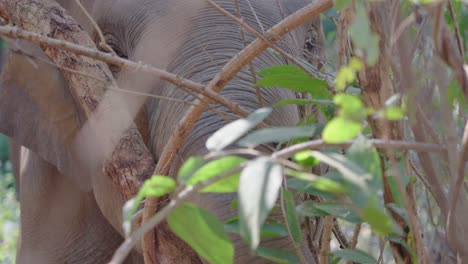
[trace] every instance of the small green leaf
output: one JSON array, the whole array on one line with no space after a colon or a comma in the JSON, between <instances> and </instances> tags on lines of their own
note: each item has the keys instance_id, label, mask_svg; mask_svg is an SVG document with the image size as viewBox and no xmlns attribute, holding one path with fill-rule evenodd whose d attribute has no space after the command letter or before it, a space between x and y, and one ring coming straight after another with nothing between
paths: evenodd
<instances>
[{"instance_id":1,"label":"small green leaf","mask_svg":"<svg viewBox=\"0 0 468 264\"><path fill-rule=\"evenodd\" d=\"M297 152L293 157L294 161L300 165L303 166L312 167L317 166L320 162L319 160L315 158L311 155L313 153L309 150L304 150L306 151Z\"/></svg>"},{"instance_id":2,"label":"small green leaf","mask_svg":"<svg viewBox=\"0 0 468 264\"><path fill-rule=\"evenodd\" d=\"M261 129L253 132L242 139L238 143L239 146L246 147L254 147L262 144L276 142L278 143L290 141L290 140L302 137L312 137L315 130L315 126L302 126L298 127L276 128Z\"/></svg>"},{"instance_id":3,"label":"small green leaf","mask_svg":"<svg viewBox=\"0 0 468 264\"><path fill-rule=\"evenodd\" d=\"M374 264L378 261L373 257L365 252L357 249L343 249L335 251L330 253L332 254L345 260L346 260L358 263L370 263Z\"/></svg>"},{"instance_id":4,"label":"small green leaf","mask_svg":"<svg viewBox=\"0 0 468 264\"><path fill-rule=\"evenodd\" d=\"M296 214L295 203L293 195L291 192L282 190L282 194L285 206L287 224L293 238L296 243L300 243L302 240L302 234L301 229L298 218Z\"/></svg>"},{"instance_id":5,"label":"small green leaf","mask_svg":"<svg viewBox=\"0 0 468 264\"><path fill-rule=\"evenodd\" d=\"M366 117L367 113L366 109L363 103L359 97L351 94L345 93L341 93L336 95L335 95L333 100L336 105L340 107L339 116L355 121L359 121Z\"/></svg>"},{"instance_id":6,"label":"small green leaf","mask_svg":"<svg viewBox=\"0 0 468 264\"><path fill-rule=\"evenodd\" d=\"M170 229L180 238L192 247L196 252L210 263L217 263L221 264L228 263L233 263L234 253L234 248L228 236L224 230L223 225L210 213L194 205L184 204L179 207L172 212L167 219Z\"/></svg>"},{"instance_id":7,"label":"small green leaf","mask_svg":"<svg viewBox=\"0 0 468 264\"><path fill-rule=\"evenodd\" d=\"M227 147L239 139L269 116L272 111L272 108L262 108L257 110L244 119L240 119L230 123L226 125L217 131L207 140L206 144L206 148L211 151L220 151Z\"/></svg>"},{"instance_id":8,"label":"small green leaf","mask_svg":"<svg viewBox=\"0 0 468 264\"><path fill-rule=\"evenodd\" d=\"M160 197L165 195L171 192L175 189L176 185L176 182L171 177L163 176L154 176L149 179L145 181L140 191L138 196L149 197Z\"/></svg>"},{"instance_id":9,"label":"small green leaf","mask_svg":"<svg viewBox=\"0 0 468 264\"><path fill-rule=\"evenodd\" d=\"M406 113L404 109L400 107L392 106L390 106L383 110L382 113L381 113L384 118L390 121L399 121L403 119L405 117Z\"/></svg>"},{"instance_id":10,"label":"small green leaf","mask_svg":"<svg viewBox=\"0 0 468 264\"><path fill-rule=\"evenodd\" d=\"M296 257L290 253L286 251L277 249L261 247L259 247L256 252L258 255L275 263L284 264L297 264L299 263Z\"/></svg>"},{"instance_id":11,"label":"small green leaf","mask_svg":"<svg viewBox=\"0 0 468 264\"><path fill-rule=\"evenodd\" d=\"M322 80L311 78L307 73L300 69L294 66L290 65L283 65L279 66L274 66L260 71L259 75L265 77L256 83L256 86L269 87L279 87L288 89L297 92L307 92L311 94L312 98L327 98L329 93L327 89L327 83Z\"/></svg>"},{"instance_id":12,"label":"small green leaf","mask_svg":"<svg viewBox=\"0 0 468 264\"><path fill-rule=\"evenodd\" d=\"M228 156L215 160L206 164L193 174L192 178L186 183L189 187L190 186L197 184L201 182L220 175L229 171L237 167L246 161L246 159L235 156ZM201 192L225 193L228 192L237 192L239 184L239 179L240 173L236 173L229 177L225 178L210 185L204 188Z\"/></svg>"},{"instance_id":13,"label":"small green leaf","mask_svg":"<svg viewBox=\"0 0 468 264\"><path fill-rule=\"evenodd\" d=\"M178 173L178 180L181 182L185 182L190 179L194 172L200 168L205 162L203 158L201 157L190 157L181 167Z\"/></svg>"},{"instance_id":14,"label":"small green leaf","mask_svg":"<svg viewBox=\"0 0 468 264\"><path fill-rule=\"evenodd\" d=\"M241 174L238 193L239 205L240 233L242 238L249 243L251 249L256 249L260 241L260 229L277 200L283 177L282 167L274 162L270 159L265 157L260 157L248 164Z\"/></svg>"},{"instance_id":15,"label":"small green leaf","mask_svg":"<svg viewBox=\"0 0 468 264\"><path fill-rule=\"evenodd\" d=\"M338 117L333 119L328 123L323 132L322 137L325 142L330 143L343 143L347 141L351 140L358 136L362 129L361 123L352 121L344 118Z\"/></svg>"}]
</instances>

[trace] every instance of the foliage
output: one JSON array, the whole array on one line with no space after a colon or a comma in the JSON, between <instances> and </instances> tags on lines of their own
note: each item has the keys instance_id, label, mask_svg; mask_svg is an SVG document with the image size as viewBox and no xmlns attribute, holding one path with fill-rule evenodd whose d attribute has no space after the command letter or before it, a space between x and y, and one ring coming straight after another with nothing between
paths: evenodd
<instances>
[{"instance_id":1,"label":"foliage","mask_svg":"<svg viewBox=\"0 0 468 264\"><path fill-rule=\"evenodd\" d=\"M15 263L17 241L19 234L19 204L14 186L14 178L11 172L6 173L0 173L0 263Z\"/></svg>"},{"instance_id":2,"label":"foliage","mask_svg":"<svg viewBox=\"0 0 468 264\"><path fill-rule=\"evenodd\" d=\"M375 131L370 122L392 125L398 123L411 130L414 113L412 100L416 100L416 92L389 94L378 108L368 105L371 101L363 96L364 87L358 74L371 67L378 67L387 54L382 52L380 43L383 32L373 32L374 22L369 15L369 5L364 1L336 0L336 9L327 12L335 18L353 6L355 17L348 26L347 32L352 44L345 64L336 69L334 87L329 87L329 82L314 77L296 66L275 66L259 71L261 78L255 85L267 89L278 87L306 95L303 99L291 98L275 103L272 107L277 108L286 105L311 106L318 110L303 119L296 127L257 128L272 113L272 108L262 108L255 111L249 116L230 123L220 129L207 140L206 146L210 153L203 157L190 157L179 171L178 178L179 191L174 192L174 201L181 200L168 218L171 229L205 259L212 263L232 263L232 242L226 233L240 236L253 253L276 263L300 263L304 257L301 251L289 252L278 249L266 248L261 245L262 239L287 237L298 249L307 237L302 228L306 222L317 223L326 216L332 216L340 225L367 229L371 235L365 238L357 232L354 236L375 245L379 240L383 245L370 250L358 243L357 247L345 248L348 244L338 239L332 241L341 244L325 254L330 263L337 263L341 260L357 263L376 263L379 255L388 261L391 257L391 247L399 247L403 255L394 258L409 257L414 264L420 261L417 256L429 257L416 243L411 215L422 214L426 219L442 217L440 210L434 216L426 210L432 205L434 197L424 196L428 203L417 211L408 206L408 202L421 202L409 189L414 188L428 192L421 179L414 177L415 171L407 166L414 161L413 154L398 151L398 147L391 152L376 148L375 143L370 137L383 137L382 131ZM224 223L196 205L184 204L184 195L192 190L214 193L238 193L231 205L230 209L237 209L237 215ZM449 109L454 113L459 109L467 109L458 82L454 81L447 85L447 93L441 88L434 93L434 102L441 104L440 98L445 98ZM455 22L449 14L446 19L451 30L459 29L463 38L467 39L467 22L466 5L454 1L454 10L459 20ZM334 44L338 37L334 23L326 22L328 44ZM262 153L251 150L259 145L282 146L272 153ZM414 56L422 60L432 60L423 47ZM455 122L454 131L460 131L464 121L453 115ZM398 85L406 85L394 80L397 72L378 73L388 75ZM408 144L414 141L413 135L400 140ZM409 12L407 8L410 3L403 2L402 12ZM303 62L304 69L312 69L313 65ZM318 143L315 148L299 142ZM249 160L234 153L250 154ZM320 176L312 172L327 171ZM428 228L423 228L417 232L427 232ZM226 147L234 150L227 154ZM189 223L185 223L186 219L195 219ZM212 248L214 241L220 246ZM333 226L333 232L341 232ZM443 227L434 226L438 231Z\"/></svg>"}]
</instances>

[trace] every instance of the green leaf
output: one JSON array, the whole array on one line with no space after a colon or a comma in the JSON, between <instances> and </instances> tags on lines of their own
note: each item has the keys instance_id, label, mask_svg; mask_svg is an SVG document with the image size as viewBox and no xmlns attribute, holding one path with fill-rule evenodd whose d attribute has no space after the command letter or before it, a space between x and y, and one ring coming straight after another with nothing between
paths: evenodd
<instances>
[{"instance_id":1,"label":"green leaf","mask_svg":"<svg viewBox=\"0 0 468 264\"><path fill-rule=\"evenodd\" d=\"M335 81L335 85L338 90L343 91L347 88L347 85L352 83L355 82L357 76L357 72L362 69L364 65L363 64L360 59L356 58L357 57L352 57L349 64L347 65L341 66L336 76Z\"/></svg>"},{"instance_id":2,"label":"green leaf","mask_svg":"<svg viewBox=\"0 0 468 264\"><path fill-rule=\"evenodd\" d=\"M306 151L297 152L293 157L294 161L300 165L303 166L312 167L316 166L321 162L317 159L315 158L310 154L313 153L309 150L304 150Z\"/></svg>"},{"instance_id":3,"label":"green leaf","mask_svg":"<svg viewBox=\"0 0 468 264\"><path fill-rule=\"evenodd\" d=\"M367 205L364 209L361 214L362 219L369 224L376 233L381 236L385 236L394 233L394 226L390 216L384 213L378 205L376 199L370 199Z\"/></svg>"},{"instance_id":4,"label":"green leaf","mask_svg":"<svg viewBox=\"0 0 468 264\"><path fill-rule=\"evenodd\" d=\"M275 128L261 129L253 132L242 139L238 143L239 146L246 147L254 147L262 144L276 142L286 142L296 138L305 137L312 137L315 130L315 126L301 126L299 127Z\"/></svg>"},{"instance_id":5,"label":"green leaf","mask_svg":"<svg viewBox=\"0 0 468 264\"><path fill-rule=\"evenodd\" d=\"M342 11L348 7L352 2L352 0L335 0L335 7L337 11Z\"/></svg>"},{"instance_id":6,"label":"green leaf","mask_svg":"<svg viewBox=\"0 0 468 264\"><path fill-rule=\"evenodd\" d=\"M288 233L284 225L276 222L268 222L270 223L266 223L262 226L260 234L262 238L280 238L285 237L289 234ZM225 230L230 233L234 233L238 234L240 233L239 222L238 216L227 221L224 226Z\"/></svg>"},{"instance_id":7,"label":"green leaf","mask_svg":"<svg viewBox=\"0 0 468 264\"><path fill-rule=\"evenodd\" d=\"M314 183L308 183L303 180L301 180L298 178L291 178L287 180L287 184L288 188L295 190L299 192L307 193L308 194L319 197L322 197L326 199L336 199L337 197L335 194L317 189L313 184Z\"/></svg>"},{"instance_id":8,"label":"green leaf","mask_svg":"<svg viewBox=\"0 0 468 264\"><path fill-rule=\"evenodd\" d=\"M328 202L324 202L304 201L303 203L299 204L296 208L298 215L303 216L314 217L318 217L330 215L337 217L352 223L361 223L362 221L360 217L356 214L347 208L342 203Z\"/></svg>"},{"instance_id":9,"label":"green leaf","mask_svg":"<svg viewBox=\"0 0 468 264\"><path fill-rule=\"evenodd\" d=\"M353 144L348 150L346 154L347 158L366 172L368 173L369 177L367 180L372 192L377 192L382 190L382 169L380 156L375 147L371 144L369 140L362 136L360 136L355 140Z\"/></svg>"},{"instance_id":10,"label":"green leaf","mask_svg":"<svg viewBox=\"0 0 468 264\"><path fill-rule=\"evenodd\" d=\"M284 202L285 207L287 224L293 238L296 243L300 243L302 240L302 233L298 218L296 214L295 203L294 198L291 192L283 190L282 189L282 194Z\"/></svg>"},{"instance_id":11,"label":"green leaf","mask_svg":"<svg viewBox=\"0 0 468 264\"><path fill-rule=\"evenodd\" d=\"M371 30L367 12L364 3L356 2L356 13L355 18L349 29L350 36L356 48L361 49L366 55L366 63L372 66L376 64L378 59L379 53L379 36L373 33Z\"/></svg>"},{"instance_id":12,"label":"green leaf","mask_svg":"<svg viewBox=\"0 0 468 264\"><path fill-rule=\"evenodd\" d=\"M381 113L383 117L390 121L399 121L403 119L405 117L406 113L404 109L400 107L394 106L390 106L383 110L383 112Z\"/></svg>"},{"instance_id":13,"label":"green leaf","mask_svg":"<svg viewBox=\"0 0 468 264\"><path fill-rule=\"evenodd\" d=\"M333 119L328 123L323 132L322 137L325 142L334 144L342 143L351 140L357 136L361 132L362 128L361 123L352 121L344 118L338 117Z\"/></svg>"},{"instance_id":14,"label":"green leaf","mask_svg":"<svg viewBox=\"0 0 468 264\"><path fill-rule=\"evenodd\" d=\"M145 181L138 195L138 196L149 197L160 197L165 195L171 192L175 189L176 185L176 184L175 180L170 177L164 176L154 176L149 179Z\"/></svg>"},{"instance_id":15,"label":"green leaf","mask_svg":"<svg viewBox=\"0 0 468 264\"><path fill-rule=\"evenodd\" d=\"M246 161L246 159L235 156L228 156L215 160L206 164L193 174L192 178L186 183L189 187L190 186L197 184L201 182L220 175L229 171L237 167ZM225 193L228 192L236 192L238 188L239 184L239 179L240 173L236 173L231 176L216 182L204 188L201 192Z\"/></svg>"},{"instance_id":16,"label":"green leaf","mask_svg":"<svg viewBox=\"0 0 468 264\"><path fill-rule=\"evenodd\" d=\"M178 173L178 180L181 182L185 182L191 178L194 172L200 168L205 162L205 160L201 157L190 157L181 167Z\"/></svg>"},{"instance_id":17,"label":"green leaf","mask_svg":"<svg viewBox=\"0 0 468 264\"><path fill-rule=\"evenodd\" d=\"M258 255L275 263L284 264L297 264L299 263L296 257L290 253L286 251L277 249L261 247L259 247L256 252Z\"/></svg>"},{"instance_id":18,"label":"green leaf","mask_svg":"<svg viewBox=\"0 0 468 264\"><path fill-rule=\"evenodd\" d=\"M366 109L363 103L359 97L351 94L345 93L342 93L335 95L333 100L336 105L340 107L339 116L352 120L356 121L360 121L365 118L367 114Z\"/></svg>"},{"instance_id":19,"label":"green leaf","mask_svg":"<svg viewBox=\"0 0 468 264\"><path fill-rule=\"evenodd\" d=\"M327 89L327 83L322 80L311 78L307 73L300 69L294 66L290 65L282 65L278 66L274 66L260 71L259 75L265 77L256 83L256 86L269 87L279 87L288 89L297 92L307 92L311 94L312 98L327 98L329 93Z\"/></svg>"},{"instance_id":20,"label":"green leaf","mask_svg":"<svg viewBox=\"0 0 468 264\"><path fill-rule=\"evenodd\" d=\"M234 248L228 236L224 230L223 225L210 213L194 205L184 204L179 207L172 212L167 219L170 229L180 238L188 244L202 257L210 263L218 263L222 264L227 263L233 263L234 253Z\"/></svg>"},{"instance_id":21,"label":"green leaf","mask_svg":"<svg viewBox=\"0 0 468 264\"><path fill-rule=\"evenodd\" d=\"M226 125L217 131L207 140L206 144L206 148L211 151L220 151L233 143L243 136L269 116L272 111L272 108L262 108L257 110L244 119L240 119L230 123Z\"/></svg>"},{"instance_id":22,"label":"green leaf","mask_svg":"<svg viewBox=\"0 0 468 264\"><path fill-rule=\"evenodd\" d=\"M325 153L314 151L311 154L322 162L325 163L339 171L345 182L349 183L358 188L356 196L357 195L363 199L367 198L368 188L367 181L373 179L372 175L371 175L356 164L351 160L342 155L334 153ZM360 201L354 200L352 201L356 203L360 203Z\"/></svg>"},{"instance_id":23,"label":"green leaf","mask_svg":"<svg viewBox=\"0 0 468 264\"><path fill-rule=\"evenodd\" d=\"M287 170L286 173L291 176L303 181L302 185L306 184L308 186L312 186L318 190L321 191L336 194L343 194L347 192L347 189L339 183L333 180L329 179L325 177L322 177L307 173L299 172L291 170Z\"/></svg>"},{"instance_id":24,"label":"green leaf","mask_svg":"<svg viewBox=\"0 0 468 264\"><path fill-rule=\"evenodd\" d=\"M247 241L252 249L257 248L260 241L260 229L277 200L283 177L282 167L274 162L270 159L265 157L260 157L248 164L241 174L239 188L238 192L239 206L240 232L242 238Z\"/></svg>"},{"instance_id":25,"label":"green leaf","mask_svg":"<svg viewBox=\"0 0 468 264\"><path fill-rule=\"evenodd\" d=\"M374 264L378 261L373 257L365 252L357 249L342 249L330 253L345 260L346 260L358 263L370 263Z\"/></svg>"}]
</instances>

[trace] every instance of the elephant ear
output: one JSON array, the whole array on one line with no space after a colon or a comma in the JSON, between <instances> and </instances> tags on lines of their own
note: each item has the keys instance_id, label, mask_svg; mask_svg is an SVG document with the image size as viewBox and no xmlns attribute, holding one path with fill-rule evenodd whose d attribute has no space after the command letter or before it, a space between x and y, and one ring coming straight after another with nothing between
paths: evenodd
<instances>
[{"instance_id":1,"label":"elephant ear","mask_svg":"<svg viewBox=\"0 0 468 264\"><path fill-rule=\"evenodd\" d=\"M31 149L48 162L54 165L64 175L70 175L73 179L83 190L91 190L91 181L89 176L77 174L78 165L74 163L72 143L81 126L80 115L59 68L52 63L39 47L20 41L12 41L4 60L0 83L0 133L4 133L15 140L19 144Z\"/></svg>"}]
</instances>

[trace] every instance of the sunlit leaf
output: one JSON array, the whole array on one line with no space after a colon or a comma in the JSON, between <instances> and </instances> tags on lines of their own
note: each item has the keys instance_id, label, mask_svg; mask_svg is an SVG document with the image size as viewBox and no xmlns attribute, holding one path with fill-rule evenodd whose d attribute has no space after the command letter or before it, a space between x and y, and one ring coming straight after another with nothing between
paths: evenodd
<instances>
[{"instance_id":1,"label":"sunlit leaf","mask_svg":"<svg viewBox=\"0 0 468 264\"><path fill-rule=\"evenodd\" d=\"M206 144L206 148L211 151L219 151L225 148L233 143L243 136L269 116L272 111L272 108L262 108L257 110L244 119L240 119L230 123L226 125L217 131L207 140Z\"/></svg>"},{"instance_id":2,"label":"sunlit leaf","mask_svg":"<svg viewBox=\"0 0 468 264\"><path fill-rule=\"evenodd\" d=\"M216 160L212 161L206 164L196 171L190 179L186 184L190 186L194 185L198 183L220 175L229 171L237 167L246 161L246 159L235 156L227 156ZM237 192L239 184L239 179L240 173L236 173L231 176L216 182L202 189L202 192L213 192L217 193L232 192Z\"/></svg>"},{"instance_id":3,"label":"sunlit leaf","mask_svg":"<svg viewBox=\"0 0 468 264\"><path fill-rule=\"evenodd\" d=\"M194 172L200 168L205 162L203 158L201 157L190 157L181 167L178 173L178 180L181 182L185 182L190 179Z\"/></svg>"},{"instance_id":4,"label":"sunlit leaf","mask_svg":"<svg viewBox=\"0 0 468 264\"><path fill-rule=\"evenodd\" d=\"M343 143L350 140L354 139L361 132L362 128L361 123L352 121L344 118L338 117L333 119L328 123L323 132L322 137L325 142L330 143Z\"/></svg>"},{"instance_id":5,"label":"sunlit leaf","mask_svg":"<svg viewBox=\"0 0 468 264\"><path fill-rule=\"evenodd\" d=\"M265 221L270 211L274 206L277 200L283 176L282 167L268 158L261 157L248 164L241 174L238 194L239 206L240 233L245 241L247 241L252 249L257 248L260 241L260 228Z\"/></svg>"},{"instance_id":6,"label":"sunlit leaf","mask_svg":"<svg viewBox=\"0 0 468 264\"><path fill-rule=\"evenodd\" d=\"M319 164L320 162L320 161L313 157L310 150L304 150L306 151L297 152L293 157L294 161L300 165L303 166L313 167Z\"/></svg>"},{"instance_id":7,"label":"sunlit leaf","mask_svg":"<svg viewBox=\"0 0 468 264\"><path fill-rule=\"evenodd\" d=\"M159 197L167 194L171 192L175 189L176 185L176 184L175 180L170 177L164 176L160 176L156 175L145 181L139 193L139 196L148 197Z\"/></svg>"},{"instance_id":8,"label":"sunlit leaf","mask_svg":"<svg viewBox=\"0 0 468 264\"><path fill-rule=\"evenodd\" d=\"M339 111L339 116L355 121L359 121L366 117L367 113L366 109L362 101L358 96L347 93L341 93L334 96L333 100L335 104L339 106L340 110Z\"/></svg>"},{"instance_id":9,"label":"sunlit leaf","mask_svg":"<svg viewBox=\"0 0 468 264\"><path fill-rule=\"evenodd\" d=\"M180 238L188 244L202 257L210 263L217 263L221 264L226 263L233 263L234 253L234 248L228 236L224 230L223 225L210 213L194 205L184 204L173 211L167 219L170 229Z\"/></svg>"},{"instance_id":10,"label":"sunlit leaf","mask_svg":"<svg viewBox=\"0 0 468 264\"><path fill-rule=\"evenodd\" d=\"M404 109L400 107L392 106L390 106L383 110L382 113L381 113L384 118L390 121L397 121L401 120L405 117L406 113Z\"/></svg>"}]
</instances>

